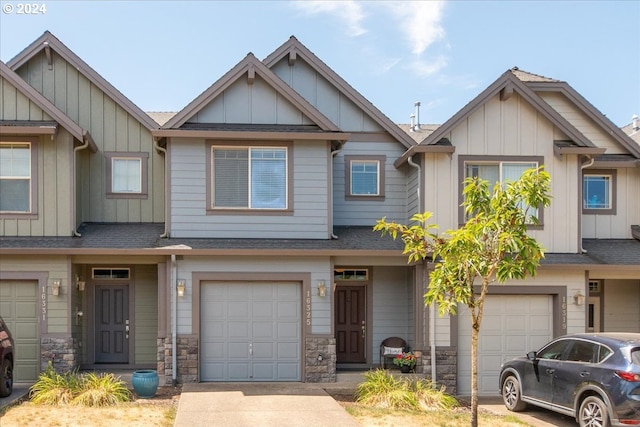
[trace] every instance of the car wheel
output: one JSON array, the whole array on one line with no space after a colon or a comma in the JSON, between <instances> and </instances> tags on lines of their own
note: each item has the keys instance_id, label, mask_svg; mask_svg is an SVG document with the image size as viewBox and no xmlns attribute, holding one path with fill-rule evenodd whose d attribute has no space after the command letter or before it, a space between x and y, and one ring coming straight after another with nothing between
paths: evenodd
<instances>
[{"instance_id":1,"label":"car wheel","mask_svg":"<svg viewBox=\"0 0 640 427\"><path fill-rule=\"evenodd\" d=\"M607 412L607 408L604 402L598 396L590 396L585 398L581 404L578 415L578 420L580 427L609 427L609 418Z\"/></svg>"},{"instance_id":2,"label":"car wheel","mask_svg":"<svg viewBox=\"0 0 640 427\"><path fill-rule=\"evenodd\" d=\"M502 396L504 404L508 410L516 412L524 410L527 406L527 404L521 400L521 394L519 382L515 376L508 376L504 381L502 385Z\"/></svg>"},{"instance_id":3,"label":"car wheel","mask_svg":"<svg viewBox=\"0 0 640 427\"><path fill-rule=\"evenodd\" d=\"M12 391L13 381L13 369L11 361L5 358L0 365L0 397L6 397L10 395Z\"/></svg>"}]
</instances>

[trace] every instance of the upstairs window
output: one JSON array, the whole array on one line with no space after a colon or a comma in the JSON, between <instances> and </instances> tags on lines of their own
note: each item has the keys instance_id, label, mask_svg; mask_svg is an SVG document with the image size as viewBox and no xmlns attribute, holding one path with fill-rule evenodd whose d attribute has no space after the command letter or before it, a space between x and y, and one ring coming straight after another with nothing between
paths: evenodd
<instances>
[{"instance_id":1,"label":"upstairs window","mask_svg":"<svg viewBox=\"0 0 640 427\"><path fill-rule=\"evenodd\" d=\"M229 147L213 146L211 150L212 176L212 207L223 209L249 209L282 210L288 208L288 147Z\"/></svg>"},{"instance_id":2,"label":"upstairs window","mask_svg":"<svg viewBox=\"0 0 640 427\"><path fill-rule=\"evenodd\" d=\"M471 177L478 178L488 181L490 190L494 187L497 182L503 184L516 181L529 169L536 168L542 163L541 159L525 158L491 159L487 159L486 156L460 156L461 165L464 174L461 178L461 186L464 179ZM539 225L543 224L542 212L537 208L530 207L527 213L531 216L537 216ZM461 218L468 219L464 214L464 210L461 206L460 211ZM460 204L462 204L462 191L463 187L461 187L460 193ZM520 208L525 209L525 204Z\"/></svg>"},{"instance_id":3,"label":"upstairs window","mask_svg":"<svg viewBox=\"0 0 640 427\"><path fill-rule=\"evenodd\" d=\"M608 171L592 170L585 170L583 176L583 213L590 214L615 214L615 185L616 175L615 170Z\"/></svg>"},{"instance_id":4,"label":"upstairs window","mask_svg":"<svg viewBox=\"0 0 640 427\"><path fill-rule=\"evenodd\" d=\"M32 163L35 158L32 154L33 146L31 142L18 142L14 143L10 142L1 142L0 147L0 212L5 213L14 213L21 214L35 212L35 182L34 175L36 166Z\"/></svg>"},{"instance_id":5,"label":"upstairs window","mask_svg":"<svg viewBox=\"0 0 640 427\"><path fill-rule=\"evenodd\" d=\"M345 156L346 176L346 200L375 200L384 198L384 167L386 156Z\"/></svg>"},{"instance_id":6,"label":"upstairs window","mask_svg":"<svg viewBox=\"0 0 640 427\"><path fill-rule=\"evenodd\" d=\"M126 152L107 152L105 154L107 161L107 198L147 198L147 173L148 153Z\"/></svg>"}]
</instances>

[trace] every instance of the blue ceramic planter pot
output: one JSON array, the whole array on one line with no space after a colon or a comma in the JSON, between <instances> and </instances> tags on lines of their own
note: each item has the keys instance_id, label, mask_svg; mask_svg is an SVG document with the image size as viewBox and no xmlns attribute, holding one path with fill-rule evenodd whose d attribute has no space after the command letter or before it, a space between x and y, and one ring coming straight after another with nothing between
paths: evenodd
<instances>
[{"instance_id":1,"label":"blue ceramic planter pot","mask_svg":"<svg viewBox=\"0 0 640 427\"><path fill-rule=\"evenodd\" d=\"M141 398L150 398L155 396L159 382L157 371L153 370L138 370L134 371L132 379L132 385L136 394Z\"/></svg>"}]
</instances>

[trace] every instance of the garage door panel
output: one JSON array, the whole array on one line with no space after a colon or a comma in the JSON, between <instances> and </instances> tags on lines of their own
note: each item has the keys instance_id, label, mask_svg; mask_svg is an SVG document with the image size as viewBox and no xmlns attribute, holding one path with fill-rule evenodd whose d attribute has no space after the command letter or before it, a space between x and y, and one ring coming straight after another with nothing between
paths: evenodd
<instances>
[{"instance_id":1,"label":"garage door panel","mask_svg":"<svg viewBox=\"0 0 640 427\"><path fill-rule=\"evenodd\" d=\"M295 283L226 283L211 282L202 284L201 315L202 344L201 381L294 381L300 379L301 369L300 347L301 343L301 298L300 285ZM204 349L211 345L208 341L224 341L227 351L215 353ZM210 312L212 306L217 307L215 314ZM220 313L229 313L221 316Z\"/></svg>"},{"instance_id":2,"label":"garage door panel","mask_svg":"<svg viewBox=\"0 0 640 427\"><path fill-rule=\"evenodd\" d=\"M478 344L478 393L485 395L496 395L497 385L501 363L512 358L524 355L529 351L540 347L551 339L553 316L552 297L548 295L489 295L485 301L484 312ZM471 358L471 324L469 311L466 306L459 309L458 370L458 393L464 395L470 394Z\"/></svg>"}]
</instances>

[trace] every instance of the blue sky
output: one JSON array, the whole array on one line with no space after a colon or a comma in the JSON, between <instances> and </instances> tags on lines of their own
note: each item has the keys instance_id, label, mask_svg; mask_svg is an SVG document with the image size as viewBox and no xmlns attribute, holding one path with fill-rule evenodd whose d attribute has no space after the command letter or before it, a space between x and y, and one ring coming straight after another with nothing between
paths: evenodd
<instances>
[{"instance_id":1,"label":"blue sky","mask_svg":"<svg viewBox=\"0 0 640 427\"><path fill-rule=\"evenodd\" d=\"M386 2L342 1L338 2L294 1L29 1L46 7L46 12L38 14L17 14L22 2L2 0L0 16L0 60L7 62L46 30L50 31L99 73L145 111L178 111L252 51L261 60L293 35L395 122L408 124L415 100L421 102L421 123L442 123L511 67L566 81L619 126L630 123L632 114L640 114L640 0L612 1L403 1Z\"/></svg>"}]
</instances>

